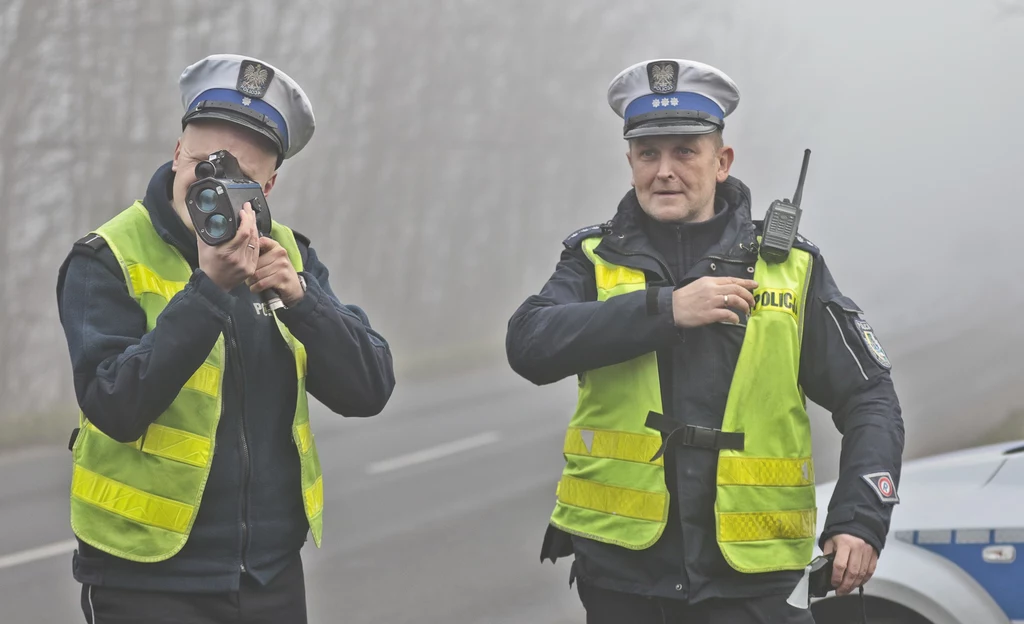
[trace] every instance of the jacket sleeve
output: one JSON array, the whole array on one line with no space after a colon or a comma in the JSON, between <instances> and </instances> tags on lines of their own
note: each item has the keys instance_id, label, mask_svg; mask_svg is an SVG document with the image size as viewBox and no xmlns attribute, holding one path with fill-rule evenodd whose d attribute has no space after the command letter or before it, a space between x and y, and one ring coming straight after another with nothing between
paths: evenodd
<instances>
[{"instance_id":1,"label":"jacket sleeve","mask_svg":"<svg viewBox=\"0 0 1024 624\"><path fill-rule=\"evenodd\" d=\"M552 383L571 375L622 362L682 340L672 321L672 287L655 287L598 301L593 265L578 246L563 251L553 274L538 294L529 297L512 316L507 326L506 353L511 369L536 385Z\"/></svg>"},{"instance_id":2,"label":"jacket sleeve","mask_svg":"<svg viewBox=\"0 0 1024 624\"><path fill-rule=\"evenodd\" d=\"M822 258L818 257L814 263L806 308L800 379L808 398L831 412L836 427L842 435L839 475L829 507L820 544L836 534L851 534L867 541L880 553L884 545L897 495L905 436L901 410L891 377L888 358L858 306L840 292Z\"/></svg>"},{"instance_id":3,"label":"jacket sleeve","mask_svg":"<svg viewBox=\"0 0 1024 624\"><path fill-rule=\"evenodd\" d=\"M146 314L128 292L124 276L110 250L105 247L98 251L77 244L60 270L57 291L59 312L68 345L78 403L89 422L109 437L122 442L135 441L168 408L184 385L210 353L223 329L233 298L218 287L201 271L195 271L184 289L173 297L158 318L154 328L147 332Z\"/></svg>"},{"instance_id":4,"label":"jacket sleeve","mask_svg":"<svg viewBox=\"0 0 1024 624\"><path fill-rule=\"evenodd\" d=\"M307 390L336 414L354 417L372 416L382 412L396 385L390 346L382 336L371 328L367 315L358 306L342 304L331 289L328 270L310 246L303 273L307 288L304 297L293 308L278 310L279 317L306 349L308 362Z\"/></svg>"}]
</instances>

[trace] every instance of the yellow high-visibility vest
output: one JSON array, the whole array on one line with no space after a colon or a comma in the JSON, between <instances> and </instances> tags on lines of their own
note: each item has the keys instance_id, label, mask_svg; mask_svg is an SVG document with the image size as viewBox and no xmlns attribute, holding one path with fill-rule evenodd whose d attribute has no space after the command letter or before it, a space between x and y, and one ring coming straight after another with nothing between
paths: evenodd
<instances>
[{"instance_id":1,"label":"yellow high-visibility vest","mask_svg":"<svg viewBox=\"0 0 1024 624\"><path fill-rule=\"evenodd\" d=\"M80 413L80 430L73 447L74 464L71 491L71 523L74 533L87 544L118 557L139 562L158 562L172 557L184 546L194 523L213 460L215 436L221 415L225 354L223 333L201 367L193 374L168 409L153 422L139 440L126 444L106 436ZM147 209L139 201L93 232L105 240L123 270L128 290L147 315L147 331L153 331L158 317L172 297L185 287L193 271L186 260L155 231ZM323 486L320 465L309 422L308 403L305 387L307 361L304 347L278 319L277 327L294 355L297 385L297 402L292 427L293 437L300 459L304 507L315 543L320 546L322 534ZM274 222L270 236L285 248L297 271L302 271L302 259L292 230Z\"/></svg>"},{"instance_id":2,"label":"yellow high-visibility vest","mask_svg":"<svg viewBox=\"0 0 1024 624\"><path fill-rule=\"evenodd\" d=\"M717 540L725 559L737 570L748 573L803 569L813 555L816 509L810 430L805 398L798 381L804 312L812 263L811 254L794 248L785 263L769 264L758 258L753 278L759 284L727 400L721 431L743 436L741 447L719 450L715 509ZM580 383L577 407L568 427L563 450L565 462L550 523L568 533L634 550L647 549L661 537L667 523L670 497L665 484L663 457L654 459L663 443L660 431L648 426L648 415L663 413L656 353L650 352L629 361L585 372ZM594 266L599 301L647 288L643 271L610 263L594 253L602 237L585 239L582 248Z\"/></svg>"}]
</instances>

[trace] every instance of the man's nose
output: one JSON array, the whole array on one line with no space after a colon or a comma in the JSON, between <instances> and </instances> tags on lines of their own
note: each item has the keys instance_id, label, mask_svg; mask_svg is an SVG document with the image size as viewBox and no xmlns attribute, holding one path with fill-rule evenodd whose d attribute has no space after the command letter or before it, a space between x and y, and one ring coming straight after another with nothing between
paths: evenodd
<instances>
[{"instance_id":1,"label":"man's nose","mask_svg":"<svg viewBox=\"0 0 1024 624\"><path fill-rule=\"evenodd\" d=\"M657 174L658 178L663 179L669 179L675 177L674 171L671 166L671 159L662 157L659 162L659 166Z\"/></svg>"}]
</instances>

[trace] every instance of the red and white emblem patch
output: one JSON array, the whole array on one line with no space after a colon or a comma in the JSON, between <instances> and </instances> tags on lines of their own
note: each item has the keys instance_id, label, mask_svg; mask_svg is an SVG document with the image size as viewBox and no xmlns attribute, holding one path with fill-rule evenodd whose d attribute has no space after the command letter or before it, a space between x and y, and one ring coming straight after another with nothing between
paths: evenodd
<instances>
[{"instance_id":1,"label":"red and white emblem patch","mask_svg":"<svg viewBox=\"0 0 1024 624\"><path fill-rule=\"evenodd\" d=\"M890 473L887 471L863 475L861 476L877 495L882 503L890 503L895 504L900 502Z\"/></svg>"}]
</instances>

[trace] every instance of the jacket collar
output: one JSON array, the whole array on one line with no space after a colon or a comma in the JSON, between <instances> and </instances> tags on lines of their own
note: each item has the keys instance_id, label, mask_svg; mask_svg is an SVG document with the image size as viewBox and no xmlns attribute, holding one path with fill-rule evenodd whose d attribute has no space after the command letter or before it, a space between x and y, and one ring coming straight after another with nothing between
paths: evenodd
<instances>
[{"instance_id":1,"label":"jacket collar","mask_svg":"<svg viewBox=\"0 0 1024 624\"><path fill-rule=\"evenodd\" d=\"M173 163L167 162L156 171L150 180L143 203L148 210L155 229L164 241L178 249L193 268L198 267L198 248L196 236L189 230L174 209L172 203L172 187L175 173L171 168Z\"/></svg>"},{"instance_id":2,"label":"jacket collar","mask_svg":"<svg viewBox=\"0 0 1024 624\"><path fill-rule=\"evenodd\" d=\"M606 225L606 235L594 251L601 257L616 264L654 272L667 281L669 277L669 271L663 259L654 248L644 230L640 221L644 216L634 189L630 189L620 201L616 214ZM749 188L741 181L731 176L716 187L716 201L723 201L726 221L721 238L705 253L703 257L727 262L752 263L756 261L758 250L756 227L751 218L751 197Z\"/></svg>"}]
</instances>

